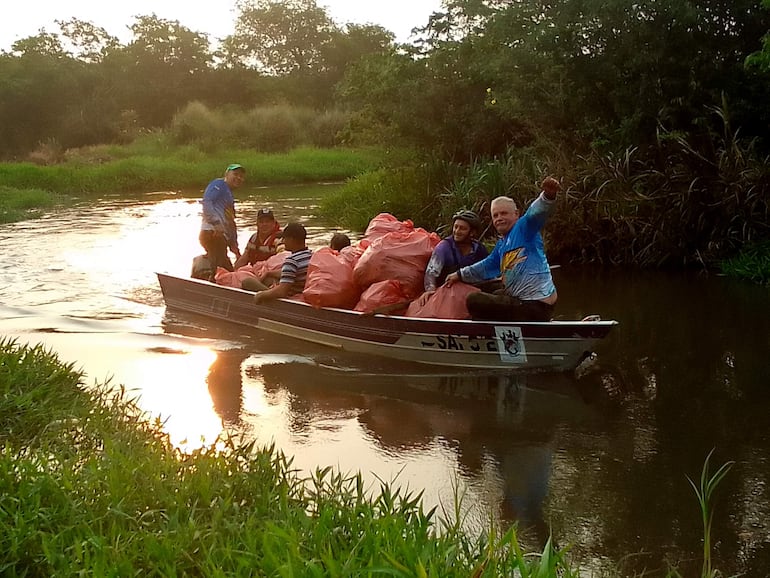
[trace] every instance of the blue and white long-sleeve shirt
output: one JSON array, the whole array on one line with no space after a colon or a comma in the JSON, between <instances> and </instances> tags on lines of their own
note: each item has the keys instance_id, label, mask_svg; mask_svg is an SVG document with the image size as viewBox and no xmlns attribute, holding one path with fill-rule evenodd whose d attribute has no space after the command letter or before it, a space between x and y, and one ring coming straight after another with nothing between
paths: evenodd
<instances>
[{"instance_id":1,"label":"blue and white long-sleeve shirt","mask_svg":"<svg viewBox=\"0 0 770 578\"><path fill-rule=\"evenodd\" d=\"M507 294L522 300L542 300L553 294L556 290L550 271L550 267L545 254L541 230L553 210L556 201L548 200L542 192L515 224L505 237L499 240L488 257L477 263L460 269L459 273L462 281L469 283L477 283L501 276Z\"/></svg>"}]
</instances>

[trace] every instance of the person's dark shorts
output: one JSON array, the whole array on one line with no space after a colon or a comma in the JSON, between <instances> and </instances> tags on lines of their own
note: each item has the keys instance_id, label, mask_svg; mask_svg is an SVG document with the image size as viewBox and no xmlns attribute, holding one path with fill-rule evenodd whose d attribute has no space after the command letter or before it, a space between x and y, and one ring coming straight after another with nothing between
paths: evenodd
<instances>
[{"instance_id":1,"label":"person's dark shorts","mask_svg":"<svg viewBox=\"0 0 770 578\"><path fill-rule=\"evenodd\" d=\"M477 292L469 294L466 300L467 308L473 320L500 321L549 321L553 318L554 306L541 301L527 300L521 300L503 293L495 293Z\"/></svg>"},{"instance_id":2,"label":"person's dark shorts","mask_svg":"<svg viewBox=\"0 0 770 578\"><path fill-rule=\"evenodd\" d=\"M205 250L209 261L215 272L217 267L222 267L229 271L234 271L233 265L229 258L227 253L228 247L227 241L222 233L208 230L201 230L199 237L199 241L201 245Z\"/></svg>"}]
</instances>

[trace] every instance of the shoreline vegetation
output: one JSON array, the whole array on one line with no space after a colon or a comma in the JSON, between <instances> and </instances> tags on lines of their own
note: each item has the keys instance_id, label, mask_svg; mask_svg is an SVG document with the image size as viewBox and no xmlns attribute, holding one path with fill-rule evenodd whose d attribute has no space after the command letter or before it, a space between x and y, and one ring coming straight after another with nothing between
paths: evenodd
<instances>
[{"instance_id":1,"label":"shoreline vegetation","mask_svg":"<svg viewBox=\"0 0 770 578\"><path fill-rule=\"evenodd\" d=\"M456 498L453 511L440 518L434 510L424 512L420 494L405 492L384 481L376 488L367 487L360 474L345 475L325 467L302 479L289 458L275 449L229 439L187 454L172 446L159 419L149 420L122 389L105 384L84 388L81 374L42 346L20 346L14 340L1 339L0 348L0 547L4 553L0 568L2 575L74 575L86 572L95 575L214 575L347 576L362 575L469 577L525 576L573 578L583 574L569 559L569 547L558 548L550 537L540 552L525 552L515 526L505 529L491 525L481 536L470 536L461 528L460 498ZM711 496L731 465L727 463L711 475L708 455L698 485L691 481L700 505L704 526L703 576L714 576L710 542ZM602 576L628 575L619 568ZM680 577L678 570L669 566L667 576Z\"/></svg>"},{"instance_id":2,"label":"shoreline vegetation","mask_svg":"<svg viewBox=\"0 0 770 578\"><path fill-rule=\"evenodd\" d=\"M376 147L300 147L282 152L268 153L242 148L174 144L173 135L158 131L126 144L92 146L56 154L37 154L38 163L0 162L0 224L41 216L80 197L107 193L126 194L164 190L200 191L234 159L246 166L249 185L274 185L325 182L345 182L341 188L321 200L320 213L331 222L361 232L374 215L386 211L401 219L411 219L418 226L444 234L454 212L471 207L489 222L488 205L495 196L510 195L524 208L537 194L536 184L544 173L561 175L566 190L557 213L544 234L550 258L561 263L650 268L697 269L764 285L770 284L770 245L760 234L766 226L766 172L750 154L734 156L735 166L724 168L709 185L706 174L687 182L682 175L663 175L651 168L644 176L632 170L634 150L621 160L595 153L572 167L553 150L530 148L509 151L504 158L481 159L468 165L420 155L411 149ZM710 218L693 211L686 196L696 194L695 186L702 188L699 194L708 195ZM730 174L740 181L725 184ZM488 240L493 242L492 230L487 228Z\"/></svg>"},{"instance_id":3,"label":"shoreline vegetation","mask_svg":"<svg viewBox=\"0 0 770 578\"><path fill-rule=\"evenodd\" d=\"M492 197L505 193L526 208L546 174L561 178L564 193L545 233L549 258L562 264L712 270L767 283L770 197L770 2L751 0L710 3L662 2L654 12L618 1L575 9L572 2L539 3L454 1L415 32L412 43L397 43L389 31L377 25L340 24L314 1L239 2L233 29L220 43L175 21L148 15L135 16L125 43L94 23L73 19L56 22L58 28L21 39L0 55L0 123L6 130L0 144L0 159L33 161L46 167L16 163L0 175L2 186L79 194L85 192L201 187L231 161L249 165L264 159L255 152L280 153L265 163L264 182L359 177L325 208L340 226L386 211L430 230L445 226L456 208L485 210ZM339 168L340 159L315 156L369 150L370 145L383 157ZM303 151L317 151L297 164L277 162ZM240 153L237 161L221 151Z\"/></svg>"}]
</instances>

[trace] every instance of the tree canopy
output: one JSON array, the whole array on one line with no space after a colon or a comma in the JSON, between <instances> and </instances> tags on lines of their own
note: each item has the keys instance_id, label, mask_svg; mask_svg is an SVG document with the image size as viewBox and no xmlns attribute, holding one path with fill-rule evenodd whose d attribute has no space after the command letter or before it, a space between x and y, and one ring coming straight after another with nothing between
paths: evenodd
<instances>
[{"instance_id":1,"label":"tree canopy","mask_svg":"<svg viewBox=\"0 0 770 578\"><path fill-rule=\"evenodd\" d=\"M743 138L755 138L760 150L768 150L770 139L770 13L768 0L643 0L552 0L545 2L498 0L444 0L442 10L432 15L413 45L395 45L392 33L376 25L337 24L315 0L239 0L233 32L215 49L206 35L153 15L137 16L130 28L133 38L124 45L95 24L74 19L58 22L60 33L44 31L16 42L0 59L0 120L9 132L0 146L0 156L19 155L52 138L66 147L120 138L122 120L128 116L146 128L167 127L175 113L191 102L245 108L271 103L288 103L324 109L343 107L355 112L356 128L455 159L470 159L528 145L546 134L576 150L595 147L617 150L654 143L662 131L704 138L719 129L718 106Z\"/></svg>"}]
</instances>

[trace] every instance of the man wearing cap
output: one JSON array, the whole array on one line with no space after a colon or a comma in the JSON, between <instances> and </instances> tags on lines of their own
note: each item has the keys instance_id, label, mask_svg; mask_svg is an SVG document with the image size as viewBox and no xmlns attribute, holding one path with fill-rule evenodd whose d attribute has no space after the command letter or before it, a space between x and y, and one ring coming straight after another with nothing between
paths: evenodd
<instances>
[{"instance_id":1,"label":"man wearing cap","mask_svg":"<svg viewBox=\"0 0 770 578\"><path fill-rule=\"evenodd\" d=\"M304 289L308 266L313 252L306 247L306 229L299 223L291 222L283 229L282 236L285 248L291 252L284 262L278 283L271 288L259 291L255 295L255 303L259 304L269 300L288 297L301 293Z\"/></svg>"},{"instance_id":2,"label":"man wearing cap","mask_svg":"<svg viewBox=\"0 0 770 578\"><path fill-rule=\"evenodd\" d=\"M487 258L473 265L464 267L447 277L446 284L450 286L457 281L476 283L501 277L505 288L493 293L478 292L467 296L466 305L473 319L509 321L551 321L557 297L556 290L545 254L541 230L554 207L557 194L561 189L560 183L552 177L546 177L541 186L542 192L521 217L514 201L508 197L497 197L490 205L494 227L502 237Z\"/></svg>"},{"instance_id":3,"label":"man wearing cap","mask_svg":"<svg viewBox=\"0 0 770 578\"><path fill-rule=\"evenodd\" d=\"M258 262L266 260L277 253L278 240L281 232L279 224L276 220L272 210L268 208L261 208L257 214L257 232L252 235L249 239L242 255L236 260L235 267L237 269L248 264L252 265Z\"/></svg>"},{"instance_id":4,"label":"man wearing cap","mask_svg":"<svg viewBox=\"0 0 770 578\"><path fill-rule=\"evenodd\" d=\"M245 178L245 169L239 164L232 164L227 167L223 178L217 178L210 182L205 191L202 200L202 223L199 238L200 243L206 251L206 255L214 271L218 267L222 267L230 271L234 270L227 253L228 247L238 259L241 255L238 247L237 236L237 229L235 221L235 202L232 190L241 186Z\"/></svg>"}]
</instances>

